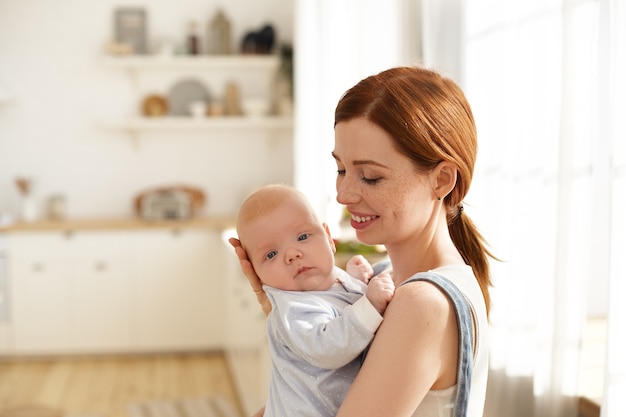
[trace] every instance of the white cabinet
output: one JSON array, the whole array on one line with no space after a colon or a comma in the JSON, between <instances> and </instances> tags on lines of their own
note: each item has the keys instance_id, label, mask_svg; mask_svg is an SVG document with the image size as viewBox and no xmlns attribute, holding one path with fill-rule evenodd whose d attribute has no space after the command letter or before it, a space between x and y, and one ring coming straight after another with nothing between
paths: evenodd
<instances>
[{"instance_id":1,"label":"white cabinet","mask_svg":"<svg viewBox=\"0 0 626 417\"><path fill-rule=\"evenodd\" d=\"M138 247L136 264L142 266L142 271L135 276L133 291L135 303L133 307L134 321L133 345L140 350L219 348L223 342L224 337L223 312L224 304L223 287L225 279L222 266L223 261L219 256L221 243L219 234L193 230L183 230L166 233L156 231L136 232L136 237L140 243Z\"/></svg>"},{"instance_id":2,"label":"white cabinet","mask_svg":"<svg viewBox=\"0 0 626 417\"><path fill-rule=\"evenodd\" d=\"M89 234L54 232L12 234L9 238L8 274L10 280L12 313L13 343L14 350L19 353L45 353L119 350L129 347L131 330L130 311L130 283L131 273L127 241L117 239L116 234L104 233L95 238Z\"/></svg>"},{"instance_id":3,"label":"white cabinet","mask_svg":"<svg viewBox=\"0 0 626 417\"><path fill-rule=\"evenodd\" d=\"M68 278L71 274L71 263L66 256L68 243L61 234L37 236L36 243L26 251L19 251L13 256L8 256L8 266L9 286L11 295L9 316L13 324L14 346L16 350L31 353L37 353L41 350L54 352L65 350L71 347L72 295L72 283ZM25 243L19 237L9 243L19 248Z\"/></svg>"},{"instance_id":4,"label":"white cabinet","mask_svg":"<svg viewBox=\"0 0 626 417\"><path fill-rule=\"evenodd\" d=\"M78 351L96 351L100 350L115 351L127 348L131 339L132 325L131 308L133 304L131 286L136 271L132 268L135 264L132 239L125 238L124 234L112 232L102 233L81 232L72 235L67 239L72 242L66 258L72 269L68 278L72 287L71 301L72 319L70 323L72 335L71 344Z\"/></svg>"},{"instance_id":5,"label":"white cabinet","mask_svg":"<svg viewBox=\"0 0 626 417\"><path fill-rule=\"evenodd\" d=\"M75 231L70 233L58 231L7 233L7 271L9 294L9 325L12 337L2 353L15 354L30 354L188 350L221 348L224 344L225 325L224 320L224 271L219 231L204 229L140 229L134 230L96 231Z\"/></svg>"}]
</instances>

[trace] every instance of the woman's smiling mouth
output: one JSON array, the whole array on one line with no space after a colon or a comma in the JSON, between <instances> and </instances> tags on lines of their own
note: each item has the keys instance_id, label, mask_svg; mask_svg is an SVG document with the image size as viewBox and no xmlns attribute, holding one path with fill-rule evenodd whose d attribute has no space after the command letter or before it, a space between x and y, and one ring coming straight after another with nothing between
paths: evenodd
<instances>
[{"instance_id":1,"label":"woman's smiling mouth","mask_svg":"<svg viewBox=\"0 0 626 417\"><path fill-rule=\"evenodd\" d=\"M351 218L351 222L350 220L351 226L355 229L362 229L368 226L378 219L380 217L376 215L359 216L352 213Z\"/></svg>"}]
</instances>

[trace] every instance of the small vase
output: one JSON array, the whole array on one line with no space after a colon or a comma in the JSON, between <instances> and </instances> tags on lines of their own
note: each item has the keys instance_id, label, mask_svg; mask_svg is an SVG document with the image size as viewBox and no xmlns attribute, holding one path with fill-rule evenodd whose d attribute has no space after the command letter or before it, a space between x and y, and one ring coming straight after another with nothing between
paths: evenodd
<instances>
[{"instance_id":1,"label":"small vase","mask_svg":"<svg viewBox=\"0 0 626 417\"><path fill-rule=\"evenodd\" d=\"M22 221L27 222L32 222L36 220L37 214L36 206L35 201L31 196L24 196L22 200Z\"/></svg>"}]
</instances>

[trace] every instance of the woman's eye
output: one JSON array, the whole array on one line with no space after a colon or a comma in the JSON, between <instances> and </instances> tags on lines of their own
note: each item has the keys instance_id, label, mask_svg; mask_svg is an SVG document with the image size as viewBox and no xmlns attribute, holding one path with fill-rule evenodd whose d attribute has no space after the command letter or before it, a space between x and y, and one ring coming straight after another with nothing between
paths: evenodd
<instances>
[{"instance_id":1,"label":"woman's eye","mask_svg":"<svg viewBox=\"0 0 626 417\"><path fill-rule=\"evenodd\" d=\"M309 235L308 233L304 233L304 234L299 235L297 239L299 241L303 241L308 239Z\"/></svg>"},{"instance_id":2,"label":"woman's eye","mask_svg":"<svg viewBox=\"0 0 626 417\"><path fill-rule=\"evenodd\" d=\"M277 255L277 252L275 251L271 251L266 255L265 259L269 260L273 258Z\"/></svg>"},{"instance_id":3,"label":"woman's eye","mask_svg":"<svg viewBox=\"0 0 626 417\"><path fill-rule=\"evenodd\" d=\"M362 181L367 184L369 185L373 185L379 182L381 179L380 177L376 178L370 178L362 177Z\"/></svg>"},{"instance_id":4,"label":"woman's eye","mask_svg":"<svg viewBox=\"0 0 626 417\"><path fill-rule=\"evenodd\" d=\"M337 175L340 176L344 176L346 172L344 168L344 170L338 169L337 171Z\"/></svg>"}]
</instances>

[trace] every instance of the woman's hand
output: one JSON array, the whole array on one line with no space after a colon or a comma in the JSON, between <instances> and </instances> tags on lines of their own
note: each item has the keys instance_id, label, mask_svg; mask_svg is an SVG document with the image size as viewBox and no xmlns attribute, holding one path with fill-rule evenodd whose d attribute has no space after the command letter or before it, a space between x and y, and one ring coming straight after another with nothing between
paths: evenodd
<instances>
[{"instance_id":1,"label":"woman's hand","mask_svg":"<svg viewBox=\"0 0 626 417\"><path fill-rule=\"evenodd\" d=\"M236 238L229 238L229 243L232 245L239 260L242 271L248 280L257 297L257 299L265 314L268 315L272 309L271 303L262 287L262 284L251 263L248 258L247 254L241 245L241 242Z\"/></svg>"}]
</instances>

